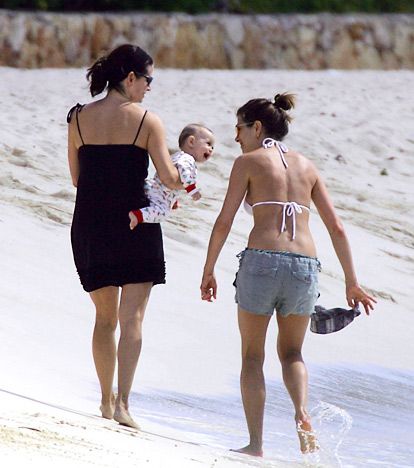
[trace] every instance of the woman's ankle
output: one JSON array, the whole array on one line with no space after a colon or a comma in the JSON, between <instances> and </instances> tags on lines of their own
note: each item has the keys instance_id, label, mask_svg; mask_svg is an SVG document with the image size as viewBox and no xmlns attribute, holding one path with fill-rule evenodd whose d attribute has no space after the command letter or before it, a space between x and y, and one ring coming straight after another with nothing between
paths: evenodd
<instances>
[{"instance_id":1,"label":"woman's ankle","mask_svg":"<svg viewBox=\"0 0 414 468\"><path fill-rule=\"evenodd\" d=\"M301 423L306 424L310 424L311 419L306 409L304 408L299 408L301 409L297 409L295 415L295 420L297 424Z\"/></svg>"}]
</instances>

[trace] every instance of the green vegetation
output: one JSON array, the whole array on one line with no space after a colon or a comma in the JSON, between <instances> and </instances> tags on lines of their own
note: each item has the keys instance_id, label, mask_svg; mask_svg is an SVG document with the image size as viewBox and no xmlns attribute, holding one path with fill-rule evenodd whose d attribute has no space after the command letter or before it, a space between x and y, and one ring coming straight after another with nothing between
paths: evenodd
<instances>
[{"instance_id":1,"label":"green vegetation","mask_svg":"<svg viewBox=\"0 0 414 468\"><path fill-rule=\"evenodd\" d=\"M124 11L128 10L164 12L178 11L190 13L223 12L247 14L252 13L309 13L328 12L339 13L356 12L379 13L414 13L414 0L0 0L0 8L27 10L60 11Z\"/></svg>"}]
</instances>

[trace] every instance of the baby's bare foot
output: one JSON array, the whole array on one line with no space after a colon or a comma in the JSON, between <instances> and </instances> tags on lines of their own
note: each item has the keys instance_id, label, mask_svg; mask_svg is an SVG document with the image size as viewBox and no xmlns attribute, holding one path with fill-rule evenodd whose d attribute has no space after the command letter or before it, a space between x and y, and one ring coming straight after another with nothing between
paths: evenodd
<instances>
[{"instance_id":1,"label":"baby's bare foot","mask_svg":"<svg viewBox=\"0 0 414 468\"><path fill-rule=\"evenodd\" d=\"M115 396L113 393L109 401L102 401L100 406L100 410L103 418L108 419L113 419L115 408Z\"/></svg>"},{"instance_id":2,"label":"baby's bare foot","mask_svg":"<svg viewBox=\"0 0 414 468\"><path fill-rule=\"evenodd\" d=\"M138 222L138 220L136 216L131 212L129 212L130 224L130 229L132 230L137 226Z\"/></svg>"},{"instance_id":3,"label":"baby's bare foot","mask_svg":"<svg viewBox=\"0 0 414 468\"><path fill-rule=\"evenodd\" d=\"M320 449L316 434L312 429L309 419L305 420L300 420L296 421L296 427L300 443L301 452L305 454L315 452Z\"/></svg>"},{"instance_id":4,"label":"baby's bare foot","mask_svg":"<svg viewBox=\"0 0 414 468\"><path fill-rule=\"evenodd\" d=\"M140 430L140 426L133 420L129 413L126 409L119 406L117 406L114 413L113 419L119 423L119 424L139 430Z\"/></svg>"},{"instance_id":5,"label":"baby's bare foot","mask_svg":"<svg viewBox=\"0 0 414 468\"><path fill-rule=\"evenodd\" d=\"M230 449L230 451L249 455L259 457L263 457L263 451L261 447L257 447L250 444L248 446L238 449Z\"/></svg>"}]
</instances>

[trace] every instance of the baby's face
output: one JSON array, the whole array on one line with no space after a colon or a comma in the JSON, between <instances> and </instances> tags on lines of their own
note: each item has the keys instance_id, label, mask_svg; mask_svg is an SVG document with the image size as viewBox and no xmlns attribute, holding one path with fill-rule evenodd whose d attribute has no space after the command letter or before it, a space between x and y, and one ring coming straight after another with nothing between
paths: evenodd
<instances>
[{"instance_id":1,"label":"baby's face","mask_svg":"<svg viewBox=\"0 0 414 468\"><path fill-rule=\"evenodd\" d=\"M213 152L214 148L214 137L212 133L206 129L200 129L194 137L194 140L192 145L191 152L196 162L201 163L206 162L211 156Z\"/></svg>"}]
</instances>

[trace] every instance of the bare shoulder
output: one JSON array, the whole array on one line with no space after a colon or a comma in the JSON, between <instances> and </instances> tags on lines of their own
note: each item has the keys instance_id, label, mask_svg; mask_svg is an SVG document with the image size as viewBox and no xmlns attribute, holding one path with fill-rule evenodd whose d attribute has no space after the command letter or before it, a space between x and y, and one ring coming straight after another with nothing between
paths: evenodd
<instances>
[{"instance_id":1,"label":"bare shoulder","mask_svg":"<svg viewBox=\"0 0 414 468\"><path fill-rule=\"evenodd\" d=\"M234 179L250 179L251 175L257 173L257 162L255 162L255 158L251 157L251 153L244 153L238 156L234 161L231 173L231 177Z\"/></svg>"},{"instance_id":2,"label":"bare shoulder","mask_svg":"<svg viewBox=\"0 0 414 468\"><path fill-rule=\"evenodd\" d=\"M246 157L247 152L246 154L243 154L236 157L233 164L233 169L240 170L242 170L248 167L250 163L249 158Z\"/></svg>"},{"instance_id":3,"label":"bare shoulder","mask_svg":"<svg viewBox=\"0 0 414 468\"><path fill-rule=\"evenodd\" d=\"M69 127L74 125L73 124L76 119L74 118L73 117L84 108L84 105L79 103L77 103L70 108L67 114L66 120L69 125Z\"/></svg>"},{"instance_id":4,"label":"bare shoulder","mask_svg":"<svg viewBox=\"0 0 414 468\"><path fill-rule=\"evenodd\" d=\"M94 113L101 110L103 102L103 98L96 101L90 102L83 105L80 111L81 112L85 115L89 114Z\"/></svg>"},{"instance_id":5,"label":"bare shoulder","mask_svg":"<svg viewBox=\"0 0 414 468\"><path fill-rule=\"evenodd\" d=\"M305 156L301 153L296 151L289 151L287 156L291 156L297 165L307 172L310 173L314 174L315 176L319 173L316 166L309 158Z\"/></svg>"},{"instance_id":6,"label":"bare shoulder","mask_svg":"<svg viewBox=\"0 0 414 468\"><path fill-rule=\"evenodd\" d=\"M243 162L246 166L251 165L258 164L262 164L264 161L263 152L261 148L259 148L259 149L244 153L240 156L239 157Z\"/></svg>"},{"instance_id":7,"label":"bare shoulder","mask_svg":"<svg viewBox=\"0 0 414 468\"><path fill-rule=\"evenodd\" d=\"M150 111L147 111L145 117L145 126L148 128L152 130L163 130L164 126L162 121L158 115Z\"/></svg>"},{"instance_id":8,"label":"bare shoulder","mask_svg":"<svg viewBox=\"0 0 414 468\"><path fill-rule=\"evenodd\" d=\"M240 163L245 169L247 171L253 175L261 174L268 169L271 164L271 158L268 153L264 152L262 148L249 152L244 153L240 158Z\"/></svg>"},{"instance_id":9,"label":"bare shoulder","mask_svg":"<svg viewBox=\"0 0 414 468\"><path fill-rule=\"evenodd\" d=\"M82 104L78 103L70 109L67 117L67 121L71 126L76 125L76 115L79 121L85 120L85 117L93 119L96 112L100 112L101 108L100 102L103 100L98 100L90 103Z\"/></svg>"},{"instance_id":10,"label":"bare shoulder","mask_svg":"<svg viewBox=\"0 0 414 468\"><path fill-rule=\"evenodd\" d=\"M165 130L164 125L162 121L158 116L158 115L153 112L148 111L145 115L145 119L143 123L143 127L142 127L144 135L148 135L148 137L159 139L165 139ZM144 118L144 112L143 115Z\"/></svg>"}]
</instances>

